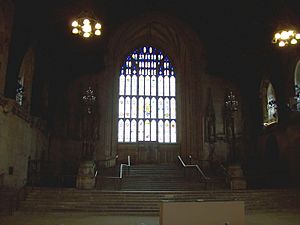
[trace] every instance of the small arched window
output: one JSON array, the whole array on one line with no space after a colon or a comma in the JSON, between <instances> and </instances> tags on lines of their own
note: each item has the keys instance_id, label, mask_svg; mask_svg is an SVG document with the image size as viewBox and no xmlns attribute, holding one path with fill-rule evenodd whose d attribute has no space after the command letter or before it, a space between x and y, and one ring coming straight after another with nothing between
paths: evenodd
<instances>
[{"instance_id":1,"label":"small arched window","mask_svg":"<svg viewBox=\"0 0 300 225\"><path fill-rule=\"evenodd\" d=\"M176 77L174 69L168 56L163 54L161 50L155 48L150 46L144 46L133 51L127 56L120 70L119 79L118 115L118 143L145 142L176 143Z\"/></svg>"},{"instance_id":2,"label":"small arched window","mask_svg":"<svg viewBox=\"0 0 300 225\"><path fill-rule=\"evenodd\" d=\"M275 91L271 82L267 80L263 82L262 88L261 93L262 91L262 97L264 121L264 126L267 126L278 122L278 118L277 105Z\"/></svg>"},{"instance_id":3,"label":"small arched window","mask_svg":"<svg viewBox=\"0 0 300 225\"><path fill-rule=\"evenodd\" d=\"M300 111L300 59L297 63L294 76L294 87L295 91L294 102L294 106L293 108L298 111Z\"/></svg>"}]
</instances>

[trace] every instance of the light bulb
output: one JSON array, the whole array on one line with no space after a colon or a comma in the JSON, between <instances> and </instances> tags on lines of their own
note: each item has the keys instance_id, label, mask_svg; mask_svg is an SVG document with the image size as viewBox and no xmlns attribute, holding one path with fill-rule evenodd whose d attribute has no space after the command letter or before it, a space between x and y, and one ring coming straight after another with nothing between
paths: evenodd
<instances>
[{"instance_id":1,"label":"light bulb","mask_svg":"<svg viewBox=\"0 0 300 225\"><path fill-rule=\"evenodd\" d=\"M95 33L95 35L99 36L100 34L101 36L101 31L100 30L96 30Z\"/></svg>"},{"instance_id":2,"label":"light bulb","mask_svg":"<svg viewBox=\"0 0 300 225\"><path fill-rule=\"evenodd\" d=\"M96 23L95 25L95 29L99 29L97 30L101 29L101 24L100 23Z\"/></svg>"},{"instance_id":3,"label":"light bulb","mask_svg":"<svg viewBox=\"0 0 300 225\"><path fill-rule=\"evenodd\" d=\"M90 23L89 19L84 19L83 24L85 25L89 25Z\"/></svg>"},{"instance_id":4,"label":"light bulb","mask_svg":"<svg viewBox=\"0 0 300 225\"><path fill-rule=\"evenodd\" d=\"M275 36L276 39L279 39L281 37L280 33L276 33Z\"/></svg>"},{"instance_id":5,"label":"light bulb","mask_svg":"<svg viewBox=\"0 0 300 225\"><path fill-rule=\"evenodd\" d=\"M279 47L284 47L285 46L285 42L284 41L280 41L279 43Z\"/></svg>"},{"instance_id":6,"label":"light bulb","mask_svg":"<svg viewBox=\"0 0 300 225\"><path fill-rule=\"evenodd\" d=\"M281 34L281 39L285 40L289 38L289 33L286 31L282 31Z\"/></svg>"},{"instance_id":7,"label":"light bulb","mask_svg":"<svg viewBox=\"0 0 300 225\"><path fill-rule=\"evenodd\" d=\"M72 26L75 27L79 26L78 25L78 22L76 20L72 22Z\"/></svg>"},{"instance_id":8,"label":"light bulb","mask_svg":"<svg viewBox=\"0 0 300 225\"><path fill-rule=\"evenodd\" d=\"M91 32L92 29L90 25L89 24L85 24L82 28L83 31L87 33L87 32Z\"/></svg>"},{"instance_id":9,"label":"light bulb","mask_svg":"<svg viewBox=\"0 0 300 225\"><path fill-rule=\"evenodd\" d=\"M82 35L86 38L90 37L90 33L85 32L85 33Z\"/></svg>"},{"instance_id":10,"label":"light bulb","mask_svg":"<svg viewBox=\"0 0 300 225\"><path fill-rule=\"evenodd\" d=\"M291 41L291 44L297 44L297 40L293 38Z\"/></svg>"},{"instance_id":11,"label":"light bulb","mask_svg":"<svg viewBox=\"0 0 300 225\"><path fill-rule=\"evenodd\" d=\"M73 34L78 34L79 32L80 31L76 28L73 28L72 31Z\"/></svg>"}]
</instances>

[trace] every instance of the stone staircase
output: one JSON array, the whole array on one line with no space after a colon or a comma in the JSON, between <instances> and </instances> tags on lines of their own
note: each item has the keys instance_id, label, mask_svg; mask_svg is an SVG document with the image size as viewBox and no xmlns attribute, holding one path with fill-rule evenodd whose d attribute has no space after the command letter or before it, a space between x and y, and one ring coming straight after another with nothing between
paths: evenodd
<instances>
[{"instance_id":1,"label":"stone staircase","mask_svg":"<svg viewBox=\"0 0 300 225\"><path fill-rule=\"evenodd\" d=\"M20 202L19 210L25 212L94 212L100 215L159 215L160 210L160 206L163 201L186 201L190 202L197 201L232 201L236 200L240 201L244 201L246 213L257 212L284 211L289 211L296 210L300 212L300 188L288 189L260 189L238 190L230 190L224 186L224 180L212 177L207 181L202 179L198 174L191 171L186 171L174 164L142 164L131 166L129 171L125 171L123 179L116 178L118 175L118 167L100 171L101 177L98 181L97 188L92 190L81 190L74 188L64 188L36 187L28 193L26 199Z\"/></svg>"},{"instance_id":2,"label":"stone staircase","mask_svg":"<svg viewBox=\"0 0 300 225\"><path fill-rule=\"evenodd\" d=\"M189 190L191 191L209 189L226 189L226 183L224 177L212 177L208 180L203 179L199 173L191 168L185 171L180 167L175 164L140 164L136 165L131 165L128 171L125 171L124 176L121 180L117 180L112 176L113 170L117 175L118 169L116 168L112 170L108 169L107 171L103 171L103 175L101 181L101 189L104 190L142 191L185 191Z\"/></svg>"},{"instance_id":3,"label":"stone staircase","mask_svg":"<svg viewBox=\"0 0 300 225\"><path fill-rule=\"evenodd\" d=\"M162 201L220 201L233 200L244 201L246 213L257 212L286 211L300 211L300 188L296 189L277 189L245 190L241 191L221 190L184 191L114 191L92 190L79 190L71 188L36 188L28 194L26 200L21 201L19 211L26 212L94 212L100 215L159 215L160 205Z\"/></svg>"}]
</instances>

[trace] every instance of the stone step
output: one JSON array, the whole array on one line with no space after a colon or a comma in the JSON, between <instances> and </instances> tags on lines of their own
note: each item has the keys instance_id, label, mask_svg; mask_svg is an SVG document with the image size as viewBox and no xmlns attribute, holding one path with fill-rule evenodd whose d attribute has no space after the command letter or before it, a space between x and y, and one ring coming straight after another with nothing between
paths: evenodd
<instances>
[{"instance_id":1,"label":"stone step","mask_svg":"<svg viewBox=\"0 0 300 225\"><path fill-rule=\"evenodd\" d=\"M46 188L32 191L25 200L21 202L20 211L58 211L62 212L67 211L97 212L105 214L126 214L149 215L157 215L159 212L159 208L162 201L218 201L237 200L245 202L245 208L247 212L256 211L271 211L300 210L300 189L272 190L250 190L232 191L228 190L202 191L155 191L111 191L87 190L65 189L54 189Z\"/></svg>"},{"instance_id":2,"label":"stone step","mask_svg":"<svg viewBox=\"0 0 300 225\"><path fill-rule=\"evenodd\" d=\"M227 188L226 183L224 177L214 177L208 180L204 181L198 173L191 176L190 175L188 180L183 170L183 168L179 167L175 164L140 164L136 165L132 165L129 169L129 173L127 170L124 174L124 178L120 181L113 179L110 177L105 177L105 171L103 171L103 176L101 179L101 184L99 184L100 188L104 190L147 190L190 190L218 189L223 189ZM110 167L108 170L111 174L112 169ZM113 171L119 171L116 167Z\"/></svg>"}]
</instances>

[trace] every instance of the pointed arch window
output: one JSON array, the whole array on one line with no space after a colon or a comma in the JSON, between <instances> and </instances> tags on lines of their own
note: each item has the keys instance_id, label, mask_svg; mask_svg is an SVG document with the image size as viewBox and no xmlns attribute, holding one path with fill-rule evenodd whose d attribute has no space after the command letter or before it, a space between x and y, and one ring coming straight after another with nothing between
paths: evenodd
<instances>
[{"instance_id":1,"label":"pointed arch window","mask_svg":"<svg viewBox=\"0 0 300 225\"><path fill-rule=\"evenodd\" d=\"M151 46L144 46L144 47L136 49L127 56L120 70L119 79L119 92L118 135L118 142L124 142L151 141L163 143L176 143L177 138L176 125L176 75L169 57L160 50Z\"/></svg>"},{"instance_id":2,"label":"pointed arch window","mask_svg":"<svg viewBox=\"0 0 300 225\"><path fill-rule=\"evenodd\" d=\"M264 81L263 84L262 88L263 106L264 122L264 126L268 126L274 123L276 123L278 122L278 118L277 105L275 91L270 81Z\"/></svg>"},{"instance_id":3,"label":"pointed arch window","mask_svg":"<svg viewBox=\"0 0 300 225\"><path fill-rule=\"evenodd\" d=\"M300 59L297 63L294 76L294 87L295 95L293 97L293 104L292 106L294 110L299 111L300 111Z\"/></svg>"}]
</instances>

